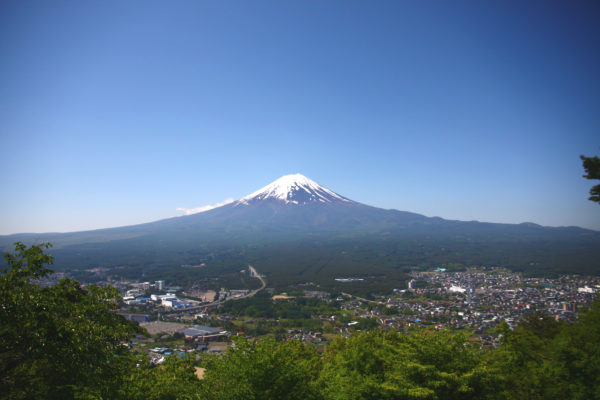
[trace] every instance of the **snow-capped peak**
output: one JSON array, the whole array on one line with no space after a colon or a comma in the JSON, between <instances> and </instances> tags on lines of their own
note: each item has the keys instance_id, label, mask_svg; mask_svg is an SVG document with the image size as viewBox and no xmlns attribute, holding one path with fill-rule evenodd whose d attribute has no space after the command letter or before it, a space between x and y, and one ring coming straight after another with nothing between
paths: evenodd
<instances>
[{"instance_id":1,"label":"snow-capped peak","mask_svg":"<svg viewBox=\"0 0 600 400\"><path fill-rule=\"evenodd\" d=\"M249 195L244 197L237 202L240 204L246 204L258 200L262 200L273 199L282 201L286 204L305 204L311 202L329 203L338 201L347 202L352 202L345 198L322 186L301 174L289 174L281 177L270 184Z\"/></svg>"}]
</instances>

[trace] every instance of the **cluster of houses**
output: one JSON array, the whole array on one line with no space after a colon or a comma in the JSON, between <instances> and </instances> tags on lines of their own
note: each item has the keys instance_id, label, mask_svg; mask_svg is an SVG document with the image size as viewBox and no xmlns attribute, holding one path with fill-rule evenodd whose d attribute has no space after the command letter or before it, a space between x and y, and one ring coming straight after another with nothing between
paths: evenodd
<instances>
[{"instance_id":1,"label":"cluster of houses","mask_svg":"<svg viewBox=\"0 0 600 400\"><path fill-rule=\"evenodd\" d=\"M497 345L497 338L489 333L502 321L513 327L527 315L534 311L543 311L557 320L570 321L577 321L577 311L590 305L597 298L600 287L600 278L572 276L562 276L556 279L544 278L525 278L520 275L504 269L472 269L465 272L447 272L442 269L432 272L421 272L413 273L407 289L395 289L391 296L379 296L376 302L388 309L386 312L379 307L372 307L373 301L366 302L359 298L337 299L341 309L352 311L356 318L374 318L384 328L404 329L412 327L432 327L438 329L468 329L478 334L482 345ZM352 322L346 327L339 326L340 333L349 333Z\"/></svg>"},{"instance_id":2,"label":"cluster of houses","mask_svg":"<svg viewBox=\"0 0 600 400\"><path fill-rule=\"evenodd\" d=\"M398 316L385 319L393 323L401 322L409 326L416 324L433 323L440 327L468 328L481 333L503 321L512 327L526 315L534 311L543 311L558 320L573 321L577 319L577 311L579 307L588 307L596 297L600 282L597 278L585 278L574 276L563 276L557 279L543 278L526 278L506 270L496 269L492 270L472 270L465 272L447 273L443 271L413 274L413 279L409 281L408 290L417 298L408 302L405 297L389 298L386 306L396 308L399 312Z\"/></svg>"},{"instance_id":3,"label":"cluster of houses","mask_svg":"<svg viewBox=\"0 0 600 400\"><path fill-rule=\"evenodd\" d=\"M577 321L577 311L589 306L597 298L600 287L600 278L585 278L577 276L562 276L558 278L526 278L519 274L503 269L484 268L480 269L470 269L464 272L447 272L441 269L431 272L413 272L407 289L395 289L391 295L376 297L375 301L358 298L343 294L335 300L341 309L351 311L355 319L373 319L385 329L397 329L402 330L413 327L426 327L438 329L467 329L476 333L482 345L494 346L498 344L492 328L503 322L513 327L532 311L543 311L557 320ZM198 352L220 352L217 343L226 343L230 335L226 330L195 324L176 331L184 336L189 347ZM209 318L208 311L192 315L195 310L192 301L181 301L173 294L153 294L147 298L142 288L127 290L125 301L149 302L162 307L174 309L181 308L190 315L190 320ZM323 339L320 332L300 330L289 330L285 338L320 343ZM335 329L341 335L350 335L357 329L358 321L338 323ZM244 296L248 290L222 290L218 294L219 300ZM329 301L330 293L322 291L304 290L304 296ZM143 314L128 314L125 318L146 323L148 316ZM288 301L295 297L284 294L273 296L273 301ZM323 320L336 321L338 317L334 316L318 316ZM234 317L223 314L217 318L225 322ZM166 353L151 351L157 361ZM170 317L180 319L183 315L171 313Z\"/></svg>"},{"instance_id":4,"label":"cluster of houses","mask_svg":"<svg viewBox=\"0 0 600 400\"><path fill-rule=\"evenodd\" d=\"M186 345L175 349L167 347L156 347L149 350L147 355L151 363L155 365L160 365L165 361L165 357L172 355L177 355L184 358L189 353L203 353L220 354L226 351L229 345L228 341L230 333L222 329L199 325L195 325L175 331L177 333L183 335L186 341Z\"/></svg>"},{"instance_id":5,"label":"cluster of houses","mask_svg":"<svg viewBox=\"0 0 600 400\"><path fill-rule=\"evenodd\" d=\"M299 340L305 342L309 342L315 344L320 344L323 340L323 336L322 332L303 329L288 329L287 334L284 338L284 340Z\"/></svg>"}]
</instances>

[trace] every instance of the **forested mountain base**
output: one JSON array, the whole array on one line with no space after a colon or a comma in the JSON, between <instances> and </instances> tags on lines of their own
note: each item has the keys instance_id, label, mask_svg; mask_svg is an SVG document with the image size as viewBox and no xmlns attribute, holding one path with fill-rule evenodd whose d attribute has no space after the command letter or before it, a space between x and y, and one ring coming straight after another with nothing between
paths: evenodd
<instances>
[{"instance_id":1,"label":"forested mountain base","mask_svg":"<svg viewBox=\"0 0 600 400\"><path fill-rule=\"evenodd\" d=\"M0 273L0 398L12 399L360 399L599 399L600 392L600 302L596 301L589 310L582 312L579 322L571 324L557 322L540 314L531 314L515 331L501 324L502 344L496 349L483 349L466 334L447 331L414 330L407 333L375 330L335 340L322 351L298 341L278 342L271 340L252 342L240 339L222 356L170 358L162 366L151 367L145 358L126 351L123 345L138 329L113 312L115 291L109 288L88 287L84 289L75 281L65 279L55 286L43 288L30 281L50 273L43 265L52 261L40 248L18 245L16 254L4 255L10 268ZM196 367L207 369L202 380L195 375Z\"/></svg>"}]
</instances>

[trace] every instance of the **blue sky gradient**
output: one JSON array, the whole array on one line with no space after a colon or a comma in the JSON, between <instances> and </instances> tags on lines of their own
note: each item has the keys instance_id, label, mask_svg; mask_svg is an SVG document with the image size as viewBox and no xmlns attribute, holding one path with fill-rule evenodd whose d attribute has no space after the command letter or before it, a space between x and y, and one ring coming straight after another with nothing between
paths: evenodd
<instances>
[{"instance_id":1,"label":"blue sky gradient","mask_svg":"<svg viewBox=\"0 0 600 400\"><path fill-rule=\"evenodd\" d=\"M584 180L579 154L600 154L600 6L594 1L455 2L341 1L125 1L6 1L0 2L0 176L4 193L0 199L0 233L70 231L134 224L182 214L177 207L191 208L243 197L285 174L298 172L351 199L372 205L453 219L516 223L528 221L551 226L575 225L600 230L600 207L586 199L594 181Z\"/></svg>"}]
</instances>

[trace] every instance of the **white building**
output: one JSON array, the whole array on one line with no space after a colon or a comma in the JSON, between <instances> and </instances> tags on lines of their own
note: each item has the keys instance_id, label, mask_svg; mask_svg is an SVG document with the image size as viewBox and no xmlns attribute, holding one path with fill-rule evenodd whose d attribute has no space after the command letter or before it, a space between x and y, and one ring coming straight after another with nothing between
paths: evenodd
<instances>
[{"instance_id":1,"label":"white building","mask_svg":"<svg viewBox=\"0 0 600 400\"><path fill-rule=\"evenodd\" d=\"M164 296L166 297L161 297L161 305L167 307L173 307L173 304L177 302L179 302L178 301L177 297L173 296Z\"/></svg>"},{"instance_id":2,"label":"white building","mask_svg":"<svg viewBox=\"0 0 600 400\"><path fill-rule=\"evenodd\" d=\"M162 302L162 306L167 307L174 307L175 304L179 302L178 301L175 297L174 299L163 299Z\"/></svg>"},{"instance_id":3,"label":"white building","mask_svg":"<svg viewBox=\"0 0 600 400\"><path fill-rule=\"evenodd\" d=\"M448 290L450 292L461 293L463 293L467 290L461 287L452 285Z\"/></svg>"},{"instance_id":4,"label":"white building","mask_svg":"<svg viewBox=\"0 0 600 400\"><path fill-rule=\"evenodd\" d=\"M134 296L132 297L140 296L144 293L143 292L142 290L138 288L134 288L134 289L127 290L126 295L129 296Z\"/></svg>"},{"instance_id":5,"label":"white building","mask_svg":"<svg viewBox=\"0 0 600 400\"><path fill-rule=\"evenodd\" d=\"M417 285L416 286L416 281L415 279L411 279L408 283L408 289L411 291L416 289Z\"/></svg>"}]
</instances>

